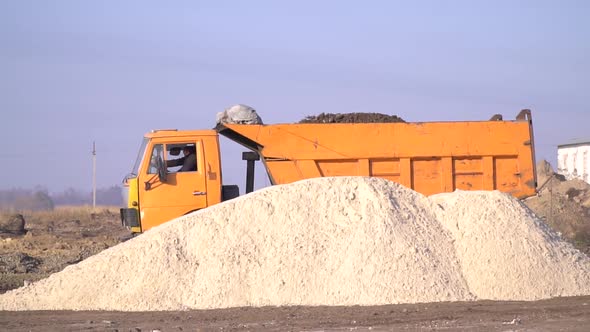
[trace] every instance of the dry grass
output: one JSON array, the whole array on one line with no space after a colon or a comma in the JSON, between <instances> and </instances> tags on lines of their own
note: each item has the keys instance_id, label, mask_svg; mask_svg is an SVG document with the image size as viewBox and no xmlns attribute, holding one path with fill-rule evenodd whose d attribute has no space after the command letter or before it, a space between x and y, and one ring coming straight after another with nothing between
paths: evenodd
<instances>
[{"instance_id":1,"label":"dry grass","mask_svg":"<svg viewBox=\"0 0 590 332\"><path fill-rule=\"evenodd\" d=\"M58 206L52 210L44 211L18 211L18 212L7 210L0 211L1 214L13 214L18 213L23 215L28 226L32 226L36 224L44 224L59 221L78 220L81 224L85 224L93 222L98 214L102 214L119 215L119 207L109 206L98 206L94 208L91 206Z\"/></svg>"}]
</instances>

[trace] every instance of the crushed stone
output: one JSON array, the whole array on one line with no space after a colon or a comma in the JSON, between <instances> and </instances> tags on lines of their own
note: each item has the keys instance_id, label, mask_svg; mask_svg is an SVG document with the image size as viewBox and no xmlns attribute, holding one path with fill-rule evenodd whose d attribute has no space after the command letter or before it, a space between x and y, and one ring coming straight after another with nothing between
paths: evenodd
<instances>
[{"instance_id":1,"label":"crushed stone","mask_svg":"<svg viewBox=\"0 0 590 332\"><path fill-rule=\"evenodd\" d=\"M529 301L555 297L585 295L590 294L590 259L563 239L540 219L520 201L498 191L458 191L430 196L431 200L443 207L444 211L439 215L439 219L455 240L456 254L461 263L463 276L467 282L470 290L480 299Z\"/></svg>"},{"instance_id":2,"label":"crushed stone","mask_svg":"<svg viewBox=\"0 0 590 332\"><path fill-rule=\"evenodd\" d=\"M0 310L109 310L132 311L203 309L249 306L323 305L370 305L451 301L467 301L480 299L531 300L551 297L590 294L590 259L576 250L540 221L517 200L498 192L458 192L427 197L385 179L360 177L335 177L306 180L287 185L269 187L188 215L154 228L138 237L104 251L45 279L0 295Z\"/></svg>"}]
</instances>

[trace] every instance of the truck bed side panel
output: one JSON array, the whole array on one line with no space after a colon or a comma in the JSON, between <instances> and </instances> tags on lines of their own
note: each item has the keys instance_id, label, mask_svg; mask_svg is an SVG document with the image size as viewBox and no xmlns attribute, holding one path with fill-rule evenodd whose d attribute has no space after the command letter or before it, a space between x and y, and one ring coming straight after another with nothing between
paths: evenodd
<instances>
[{"instance_id":1,"label":"truck bed side panel","mask_svg":"<svg viewBox=\"0 0 590 332\"><path fill-rule=\"evenodd\" d=\"M535 181L532 127L529 121L482 121L476 122L383 123L377 124L293 124L271 125L226 125L226 129L232 132L236 141L248 142L245 146L260 153L269 174L274 184L290 183L302 179L325 176L374 176L386 178L402 184L426 195L460 190L498 190L509 193L517 197L526 197L535 194Z\"/></svg>"}]
</instances>

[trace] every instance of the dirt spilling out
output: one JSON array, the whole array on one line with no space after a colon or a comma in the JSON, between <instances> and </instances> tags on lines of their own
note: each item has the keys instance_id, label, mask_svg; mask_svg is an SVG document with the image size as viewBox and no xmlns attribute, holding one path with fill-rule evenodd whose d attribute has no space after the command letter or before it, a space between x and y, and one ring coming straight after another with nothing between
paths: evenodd
<instances>
[{"instance_id":1,"label":"dirt spilling out","mask_svg":"<svg viewBox=\"0 0 590 332\"><path fill-rule=\"evenodd\" d=\"M0 296L0 310L111 310L134 311L202 309L254 306L314 305L369 305L489 299L508 300L532 300L558 296L590 295L590 259L562 240L515 199L497 192L457 192L428 198L393 182L378 178L338 177L306 180L288 185L270 187L183 217L155 228L138 237L104 251L45 279Z\"/></svg>"}]
</instances>

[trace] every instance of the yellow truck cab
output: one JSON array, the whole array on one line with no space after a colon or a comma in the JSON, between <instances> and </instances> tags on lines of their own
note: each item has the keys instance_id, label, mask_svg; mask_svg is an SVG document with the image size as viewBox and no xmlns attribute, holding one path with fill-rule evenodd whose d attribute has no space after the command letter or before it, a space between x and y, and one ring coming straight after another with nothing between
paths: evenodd
<instances>
[{"instance_id":1,"label":"yellow truck cab","mask_svg":"<svg viewBox=\"0 0 590 332\"><path fill-rule=\"evenodd\" d=\"M373 176L385 178L399 183L425 195L429 195L457 190L499 190L521 199L536 194L536 181L534 147L531 112L523 109L513 120L506 121L499 114L486 121L431 122L411 123L317 123L295 124L220 124L213 130L178 131L174 130L159 130L146 134L132 173L127 176L124 182L127 195L127 207L121 210L122 223L135 233L144 231L169 220L238 196L238 186L224 186L222 182L220 149L218 135L222 135L252 151L250 155L243 154L243 159L248 161L246 193L252 190L254 160L259 157L267 172L271 184L285 184L308 178L335 176ZM179 151L188 146L195 150L196 168L190 171L182 171L175 160L183 157Z\"/></svg>"},{"instance_id":2,"label":"yellow truck cab","mask_svg":"<svg viewBox=\"0 0 590 332\"><path fill-rule=\"evenodd\" d=\"M132 172L124 179L124 190L128 207L121 210L122 223L135 233L145 231L164 222L197 210L219 203L225 198L232 198L238 195L238 186L230 186L222 187L222 178L220 161L219 136L215 130L180 131L176 130L155 130L145 135ZM187 146L193 148L196 161L195 170L181 171L181 166L167 166L171 161L183 158L181 150ZM227 197L223 197L224 190Z\"/></svg>"}]
</instances>

